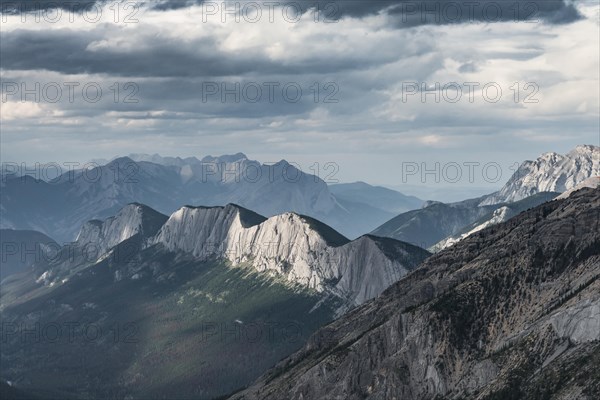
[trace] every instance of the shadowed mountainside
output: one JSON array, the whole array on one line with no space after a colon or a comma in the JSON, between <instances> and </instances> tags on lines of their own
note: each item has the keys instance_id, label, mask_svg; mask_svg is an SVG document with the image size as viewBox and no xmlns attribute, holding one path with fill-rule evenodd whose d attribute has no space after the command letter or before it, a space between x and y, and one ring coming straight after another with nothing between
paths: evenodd
<instances>
[{"instance_id":1,"label":"shadowed mountainside","mask_svg":"<svg viewBox=\"0 0 600 400\"><path fill-rule=\"evenodd\" d=\"M377 399L382 400L403 398L418 399L597 399L600 395L600 375L597 367L600 357L600 189L582 189L566 199L549 202L521 214L504 223L477 232L455 245L429 258L415 271L389 288L382 296L354 310L315 333L301 350L283 361L246 390L234 395L231 399Z\"/></svg>"}]
</instances>

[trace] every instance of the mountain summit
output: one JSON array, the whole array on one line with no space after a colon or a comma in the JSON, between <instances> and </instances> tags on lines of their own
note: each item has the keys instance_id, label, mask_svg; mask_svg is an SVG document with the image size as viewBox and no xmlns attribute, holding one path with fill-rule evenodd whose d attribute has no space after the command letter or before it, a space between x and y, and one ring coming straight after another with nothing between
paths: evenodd
<instances>
[{"instance_id":1,"label":"mountain summit","mask_svg":"<svg viewBox=\"0 0 600 400\"><path fill-rule=\"evenodd\" d=\"M484 228L504 221L532 207L537 206L581 185L593 186L595 177L600 176L600 147L588 145L580 145L565 155L554 153L545 153L535 161L525 161L499 192L481 197L448 204L437 202L427 203L423 208L402 213L376 228L372 233L376 235L390 237L415 244L433 251L437 251L455 243L475 232Z\"/></svg>"},{"instance_id":2,"label":"mountain summit","mask_svg":"<svg viewBox=\"0 0 600 400\"><path fill-rule=\"evenodd\" d=\"M286 213L267 218L235 204L209 207L183 206L168 217L142 204L132 203L122 208L115 216L102 220L91 220L84 224L75 242L68 245L71 253L88 255L75 261L81 268L88 262L126 254L130 260L137 260L149 248L155 258L157 253L180 254L197 262L223 261L234 267L243 266L267 275L339 300L341 312L377 296L390 285L412 270L430 254L422 248L391 239L366 235L352 241L318 220L294 213ZM37 273L43 275L46 283L58 284L76 270L74 263L60 259L60 263L37 266ZM90 254L95 255L93 260L88 259ZM120 277L129 273L121 271Z\"/></svg>"},{"instance_id":3,"label":"mountain summit","mask_svg":"<svg viewBox=\"0 0 600 400\"><path fill-rule=\"evenodd\" d=\"M534 161L525 161L513 175L501 190L487 197L480 205L491 205L506 202L512 202L520 200L540 192L564 192L575 187L583 181L591 177L600 176L600 147L589 145L579 145L565 155L558 154L553 152L543 154Z\"/></svg>"}]
</instances>

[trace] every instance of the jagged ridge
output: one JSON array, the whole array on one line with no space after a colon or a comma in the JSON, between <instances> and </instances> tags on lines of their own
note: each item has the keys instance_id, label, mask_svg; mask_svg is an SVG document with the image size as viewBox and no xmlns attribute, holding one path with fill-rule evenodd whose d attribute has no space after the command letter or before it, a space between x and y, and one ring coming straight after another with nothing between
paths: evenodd
<instances>
[{"instance_id":1,"label":"jagged ridge","mask_svg":"<svg viewBox=\"0 0 600 400\"><path fill-rule=\"evenodd\" d=\"M581 182L591 177L600 176L600 147L589 145L580 145L565 155L552 152L543 154L534 161L525 161L513 175L500 191L489 196L480 205L489 205L506 202L512 202L520 200L540 192L564 192L575 187Z\"/></svg>"},{"instance_id":2,"label":"jagged ridge","mask_svg":"<svg viewBox=\"0 0 600 400\"><path fill-rule=\"evenodd\" d=\"M159 246L170 252L190 254L200 261L223 259L234 265L248 265L259 271L317 291L333 295L344 300L344 306L340 308L340 312L379 295L383 290L413 269L430 254L421 248L391 239L387 239L366 235L351 241L330 227L313 218L293 213L287 213L268 218L236 205L208 207L202 206L184 206L168 217L138 203L134 203L125 207L114 216L103 221L91 220L83 226L74 245L81 248L92 245L99 261L114 250L118 245L135 237L139 239L136 245L145 248ZM58 282L62 279L57 271L37 268L45 282ZM82 257L81 266L88 262L90 250L75 252L85 254L87 259Z\"/></svg>"},{"instance_id":3,"label":"jagged ridge","mask_svg":"<svg viewBox=\"0 0 600 400\"><path fill-rule=\"evenodd\" d=\"M318 291L329 291L349 301L351 305L359 304L378 295L388 286L407 273L430 254L422 249L395 241L394 252L383 251L380 239L364 236L354 241L350 241L328 226L314 219L292 213L287 213L262 220L254 216L254 224L243 224L239 217L248 211L233 205L222 207L200 208L183 207L172 215L159 231L152 243L164 245L170 251L181 251L202 259L217 257L225 258L234 264L249 263L258 270L283 277L289 281L301 284Z\"/></svg>"}]
</instances>

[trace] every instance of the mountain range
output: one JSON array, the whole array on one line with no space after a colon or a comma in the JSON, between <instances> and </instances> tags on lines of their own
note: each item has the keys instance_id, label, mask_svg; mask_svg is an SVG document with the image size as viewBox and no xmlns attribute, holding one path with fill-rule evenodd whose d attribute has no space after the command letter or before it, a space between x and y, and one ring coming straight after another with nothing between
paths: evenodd
<instances>
[{"instance_id":1,"label":"mountain range","mask_svg":"<svg viewBox=\"0 0 600 400\"><path fill-rule=\"evenodd\" d=\"M42 398L179 398L212 399L246 386L280 359L298 349L317 328L379 294L410 271L431 254L421 248L391 239L366 236L351 241L330 227L310 217L287 213L267 218L237 205L206 207L183 206L168 217L140 203L131 203L106 220L91 220L83 225L75 241L65 246L51 259L42 259L31 268L3 279L0 294L0 307L6 342L2 349L3 378L14 383L18 389ZM50 340L44 332L50 327L60 327L60 340ZM74 340L68 340L63 328L74 322ZM85 335L90 328L105 335L92 341ZM36 338L23 337L22 329L39 329Z\"/></svg>"},{"instance_id":2,"label":"mountain range","mask_svg":"<svg viewBox=\"0 0 600 400\"><path fill-rule=\"evenodd\" d=\"M408 242L436 251L448 246L486 226L505 221L521 212L550 200L555 197L587 180L588 185L592 185L595 177L600 176L600 147L588 145L580 145L565 155L547 152L534 161L525 161L499 191L485 196L453 203L427 202L423 208L401 213L372 231L373 235L389 237Z\"/></svg>"},{"instance_id":3,"label":"mountain range","mask_svg":"<svg viewBox=\"0 0 600 400\"><path fill-rule=\"evenodd\" d=\"M598 186L599 147L579 146L564 156L548 153L525 163L497 193L453 203L430 202L362 182L330 185L284 161L270 165L248 160L243 154L199 159L134 154L44 180L26 174L2 175L0 315L3 329L1 392L36 398L213 399L217 398L248 399L541 398L596 398L599 380L590 366L597 362L600 319L598 291L600 190Z\"/></svg>"},{"instance_id":4,"label":"mountain range","mask_svg":"<svg viewBox=\"0 0 600 400\"><path fill-rule=\"evenodd\" d=\"M534 161L524 161L501 190L486 197L481 204L486 205L518 201L540 192L564 192L573 188L586 179L600 176L600 147L591 145L580 145L564 155L553 152L543 154Z\"/></svg>"},{"instance_id":5,"label":"mountain range","mask_svg":"<svg viewBox=\"0 0 600 400\"><path fill-rule=\"evenodd\" d=\"M596 399L600 397L600 375L597 367L600 358L600 189L583 188L564 199L542 204L498 225L477 232L426 260L420 267L385 291L383 295L320 329L300 351L282 361L249 388L231 397L232 400L268 399L480 399Z\"/></svg>"},{"instance_id":6,"label":"mountain range","mask_svg":"<svg viewBox=\"0 0 600 400\"><path fill-rule=\"evenodd\" d=\"M420 199L414 196L408 196L394 190L380 186L373 186L363 182L335 184L329 185L329 189L340 202L345 203L352 203L367 204L382 210L395 214L419 208L425 203Z\"/></svg>"},{"instance_id":7,"label":"mountain range","mask_svg":"<svg viewBox=\"0 0 600 400\"><path fill-rule=\"evenodd\" d=\"M38 176L13 174L2 176L1 212L0 227L7 229L26 229L40 231L63 243L74 239L79 226L87 220L108 218L128 203L137 202L145 204L163 213L170 214L184 204L219 206L235 203L266 216L271 216L287 212L294 212L312 217L324 222L353 239L369 231L390 218L398 211L420 206L420 200L386 189L362 185L368 195L358 199L342 194L337 198L321 178L303 172L285 160L269 165L250 160L242 153L217 157L208 156L200 160L192 156L186 159L135 154L130 157L118 157L103 165L94 164L91 168L69 171L46 182ZM386 190L388 198L381 202L381 207L367 203L381 190Z\"/></svg>"}]
</instances>

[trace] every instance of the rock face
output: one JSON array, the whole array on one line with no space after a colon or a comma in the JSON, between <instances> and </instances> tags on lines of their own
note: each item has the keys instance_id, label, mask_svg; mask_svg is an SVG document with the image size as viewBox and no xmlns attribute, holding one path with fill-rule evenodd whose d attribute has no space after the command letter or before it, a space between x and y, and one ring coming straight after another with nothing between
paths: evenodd
<instances>
[{"instance_id":1,"label":"rock face","mask_svg":"<svg viewBox=\"0 0 600 400\"><path fill-rule=\"evenodd\" d=\"M570 189L558 196L557 199L563 199L568 197L574 192L583 188L596 188L600 187L600 176L596 176L587 179L583 181L573 188Z\"/></svg>"},{"instance_id":2,"label":"rock face","mask_svg":"<svg viewBox=\"0 0 600 400\"><path fill-rule=\"evenodd\" d=\"M202 208L184 207L173 214L161 229L154 243L162 243L169 251L183 251L205 260L216 256L226 258L235 265L245 262L250 263L256 270L284 277L291 282L298 283L320 292L329 291L350 301L352 305L359 304L378 295L391 284L403 276L428 254L418 247L391 240L387 243L382 239L370 236L364 236L351 242L336 232L324 226L319 226L317 221L292 213L287 213L261 221L259 216L254 216L253 223L244 219L242 214L250 212L233 205L224 207ZM395 253L385 253L386 245L390 245Z\"/></svg>"},{"instance_id":3,"label":"rock face","mask_svg":"<svg viewBox=\"0 0 600 400\"><path fill-rule=\"evenodd\" d=\"M116 216L108 218L104 221L92 220L84 224L79 233L75 242L79 246L94 246L96 251L102 254L118 244L138 234L146 238L154 235L167 219L167 217L142 204L133 203L126 206L118 212Z\"/></svg>"},{"instance_id":4,"label":"rock face","mask_svg":"<svg viewBox=\"0 0 600 400\"><path fill-rule=\"evenodd\" d=\"M500 224L475 233L457 244L431 257L416 270L385 291L383 295L369 302L318 331L300 351L281 362L249 388L234 395L231 399L457 399L543 399L548 398L595 399L600 397L600 374L597 367L600 357L600 189L581 189L566 199L543 204Z\"/></svg>"},{"instance_id":5,"label":"rock face","mask_svg":"<svg viewBox=\"0 0 600 400\"><path fill-rule=\"evenodd\" d=\"M344 299L350 306L357 305L380 294L383 290L411 270L429 254L421 248L397 241L368 236L351 241L329 227L309 217L288 212L268 219L236 205L228 205L224 207L184 207L173 213L160 229L152 243L163 245L167 250L188 253L199 259L205 260L216 257L226 259L234 265L248 263L258 271L283 277L287 280L321 292L327 292Z\"/></svg>"},{"instance_id":6,"label":"rock face","mask_svg":"<svg viewBox=\"0 0 600 400\"><path fill-rule=\"evenodd\" d=\"M540 192L564 192L575 187L586 179L600 175L600 147L589 145L580 145L565 155L552 152L544 154L534 161L525 161L513 175L500 191L489 196L480 204L489 205L506 202L512 202L520 200Z\"/></svg>"},{"instance_id":7,"label":"rock face","mask_svg":"<svg viewBox=\"0 0 600 400\"><path fill-rule=\"evenodd\" d=\"M268 218L236 205L205 207L184 206L168 217L140 204L135 203L126 206L114 216L103 221L93 220L84 224L75 242L63 251L66 256L60 257L63 270L72 268L72 257L66 257L67 253L81 255L80 263L101 259L117 251L116 247L135 238L134 245L126 252L131 254L155 246L173 253L183 253L201 262L218 259L228 261L232 266L249 265L257 271L342 300L341 312L379 295L389 286L413 269L431 254L422 248L394 240L366 235L351 241L328 226L312 218L292 213L287 213ZM45 264L37 267L48 269L44 281L59 282L60 273Z\"/></svg>"}]
</instances>

